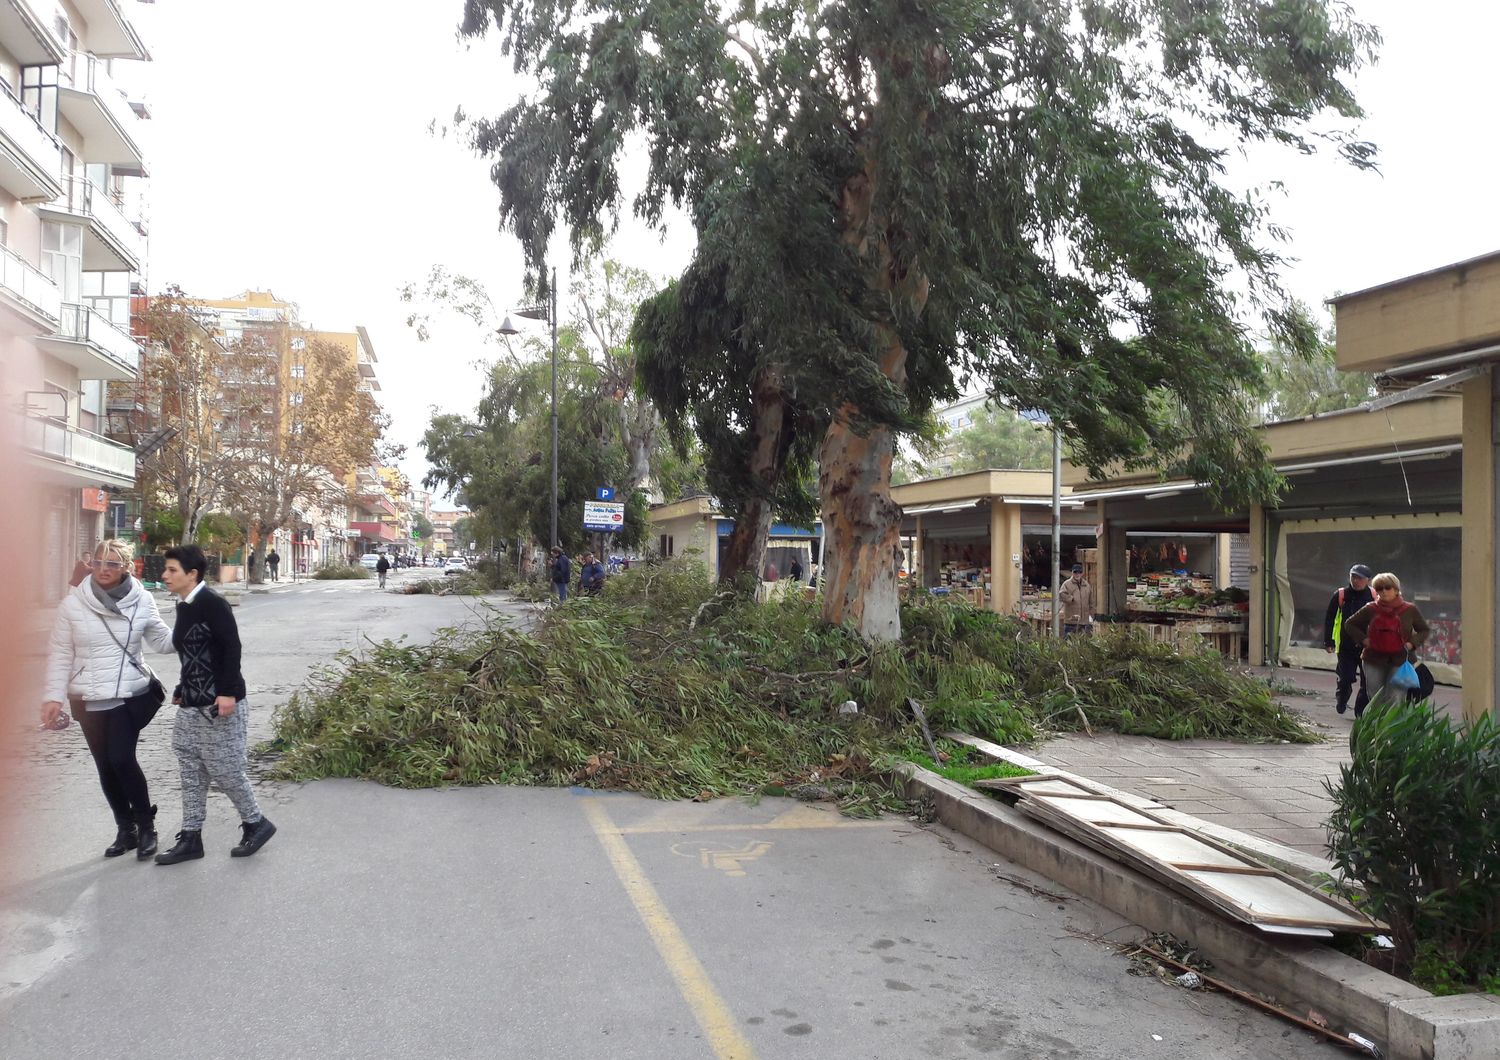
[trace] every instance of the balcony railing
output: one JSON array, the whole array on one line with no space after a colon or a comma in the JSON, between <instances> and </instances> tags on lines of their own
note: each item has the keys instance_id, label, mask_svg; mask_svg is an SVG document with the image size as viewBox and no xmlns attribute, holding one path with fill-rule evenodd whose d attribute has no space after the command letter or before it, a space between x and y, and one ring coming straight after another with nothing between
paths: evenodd
<instances>
[{"instance_id":1,"label":"balcony railing","mask_svg":"<svg viewBox=\"0 0 1500 1060\"><path fill-rule=\"evenodd\" d=\"M135 478L136 458L133 450L102 437L57 421L27 416L24 427L24 444L27 449L77 467L129 479Z\"/></svg>"},{"instance_id":2,"label":"balcony railing","mask_svg":"<svg viewBox=\"0 0 1500 1060\"><path fill-rule=\"evenodd\" d=\"M52 208L87 218L128 256L133 257L138 267L142 254L142 238L138 229L126 216L111 196L84 177L72 176L64 179L64 194L51 204Z\"/></svg>"},{"instance_id":3,"label":"balcony railing","mask_svg":"<svg viewBox=\"0 0 1500 1060\"><path fill-rule=\"evenodd\" d=\"M74 51L69 58L69 63L59 69L59 85L81 92L86 92L97 98L116 128L117 134L132 148L136 148L130 132L141 119L131 107L125 96L111 77L105 61L85 52ZM140 155L137 147L133 153Z\"/></svg>"},{"instance_id":4,"label":"balcony railing","mask_svg":"<svg viewBox=\"0 0 1500 1060\"><path fill-rule=\"evenodd\" d=\"M0 80L0 130L37 172L31 173L19 169L5 178L6 189L19 198L31 200L56 194L61 164L61 151L57 139L43 128L37 119L13 93L8 85Z\"/></svg>"},{"instance_id":5,"label":"balcony railing","mask_svg":"<svg viewBox=\"0 0 1500 1060\"><path fill-rule=\"evenodd\" d=\"M0 248L0 287L53 322L59 320L61 313L61 291L51 279L7 248Z\"/></svg>"},{"instance_id":6,"label":"balcony railing","mask_svg":"<svg viewBox=\"0 0 1500 1060\"><path fill-rule=\"evenodd\" d=\"M61 308L61 320L58 333L59 337L89 344L134 376L139 370L140 348L135 340L95 310L86 306L65 302Z\"/></svg>"}]
</instances>

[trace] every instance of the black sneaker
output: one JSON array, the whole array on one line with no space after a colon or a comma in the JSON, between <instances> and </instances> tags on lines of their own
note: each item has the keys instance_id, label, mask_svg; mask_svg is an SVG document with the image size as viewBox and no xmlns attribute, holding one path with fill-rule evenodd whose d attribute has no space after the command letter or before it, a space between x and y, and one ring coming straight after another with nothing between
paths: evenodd
<instances>
[{"instance_id":1,"label":"black sneaker","mask_svg":"<svg viewBox=\"0 0 1500 1060\"><path fill-rule=\"evenodd\" d=\"M231 849L231 857L248 857L257 852L276 832L276 826L267 818L262 816L261 820L253 824L246 822L242 824L242 842Z\"/></svg>"},{"instance_id":2,"label":"black sneaker","mask_svg":"<svg viewBox=\"0 0 1500 1060\"><path fill-rule=\"evenodd\" d=\"M1335 706L1336 712L1340 715L1345 714L1348 708L1347 702L1337 702Z\"/></svg>"},{"instance_id":3,"label":"black sneaker","mask_svg":"<svg viewBox=\"0 0 1500 1060\"><path fill-rule=\"evenodd\" d=\"M176 834L176 843L170 850L156 854L155 860L157 865L170 865L189 860L201 859L205 856L200 831L194 830L185 830Z\"/></svg>"}]
</instances>

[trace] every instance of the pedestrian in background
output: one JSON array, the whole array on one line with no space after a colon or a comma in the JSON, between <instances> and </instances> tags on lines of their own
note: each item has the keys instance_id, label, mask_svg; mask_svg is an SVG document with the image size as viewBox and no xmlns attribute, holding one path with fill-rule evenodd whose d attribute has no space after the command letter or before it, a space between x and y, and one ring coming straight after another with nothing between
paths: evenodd
<instances>
[{"instance_id":1,"label":"pedestrian in background","mask_svg":"<svg viewBox=\"0 0 1500 1060\"><path fill-rule=\"evenodd\" d=\"M1054 606L1062 606L1061 616L1062 632L1064 637L1081 632L1091 632L1093 608L1092 586L1084 579L1083 565L1075 563L1071 567L1070 577L1063 582L1059 589L1059 598Z\"/></svg>"},{"instance_id":2,"label":"pedestrian in background","mask_svg":"<svg viewBox=\"0 0 1500 1060\"><path fill-rule=\"evenodd\" d=\"M580 578L579 587L581 594L588 596L600 596L606 577L605 568L596 558L592 552L586 552L583 557L583 561L580 571Z\"/></svg>"},{"instance_id":3,"label":"pedestrian in background","mask_svg":"<svg viewBox=\"0 0 1500 1060\"><path fill-rule=\"evenodd\" d=\"M1370 581L1377 597L1375 602L1365 605L1344 624L1345 634L1356 636L1362 647L1361 662L1365 684L1371 703L1386 694L1388 698L1397 693L1385 691L1391 677L1405 662L1417 663L1416 651L1429 637L1430 627L1415 604L1403 599L1400 580L1393 573L1379 573ZM1356 701L1355 717L1360 717L1363 712Z\"/></svg>"},{"instance_id":4,"label":"pedestrian in background","mask_svg":"<svg viewBox=\"0 0 1500 1060\"><path fill-rule=\"evenodd\" d=\"M227 600L203 584L208 562L200 546L185 545L167 549L163 581L179 599L172 639L180 660L180 680L172 698L178 709L173 732L173 749L179 760L184 821L172 848L156 856L157 864L169 865L204 857L201 833L206 818L207 796L210 783L229 797L242 819L242 839L230 852L233 857L251 856L275 834L276 826L262 814L246 773L249 704L241 668L241 645L233 612Z\"/></svg>"},{"instance_id":5,"label":"pedestrian in background","mask_svg":"<svg viewBox=\"0 0 1500 1060\"><path fill-rule=\"evenodd\" d=\"M134 551L128 542L109 540L97 546L89 563L90 574L70 590L58 610L50 635L42 722L51 729L61 718L63 700L70 697L118 830L115 839L105 850L105 857L117 857L134 848L139 859L149 859L156 854L155 806L150 803L148 784L136 757L139 735L155 716L165 692L143 660L143 646L162 653L172 651L172 632L161 619L154 600L129 573Z\"/></svg>"},{"instance_id":6,"label":"pedestrian in background","mask_svg":"<svg viewBox=\"0 0 1500 1060\"><path fill-rule=\"evenodd\" d=\"M802 579L804 571L799 557L794 556L791 562L789 570L789 576L792 581L796 583L800 583Z\"/></svg>"},{"instance_id":7,"label":"pedestrian in background","mask_svg":"<svg viewBox=\"0 0 1500 1060\"><path fill-rule=\"evenodd\" d=\"M281 559L278 552L273 547L267 556L267 565L271 581L275 582L279 581L279 566Z\"/></svg>"},{"instance_id":8,"label":"pedestrian in background","mask_svg":"<svg viewBox=\"0 0 1500 1060\"><path fill-rule=\"evenodd\" d=\"M1361 663L1362 645L1357 639L1347 635L1346 628L1350 619L1364 607L1376 601L1378 595L1370 583L1372 570L1364 564L1355 564L1349 569L1348 584L1332 593L1325 615L1324 632L1325 651L1336 655L1336 713L1346 714L1351 693L1357 681L1358 691L1355 701L1356 718L1361 716L1369 700L1363 668Z\"/></svg>"},{"instance_id":9,"label":"pedestrian in background","mask_svg":"<svg viewBox=\"0 0 1500 1060\"><path fill-rule=\"evenodd\" d=\"M550 551L551 559L549 566L550 578L559 602L565 602L567 598L568 587L571 580L572 563L570 559L559 546L553 546Z\"/></svg>"},{"instance_id":10,"label":"pedestrian in background","mask_svg":"<svg viewBox=\"0 0 1500 1060\"><path fill-rule=\"evenodd\" d=\"M254 581L257 561L255 552L252 549L249 553L247 563L247 580Z\"/></svg>"},{"instance_id":11,"label":"pedestrian in background","mask_svg":"<svg viewBox=\"0 0 1500 1060\"><path fill-rule=\"evenodd\" d=\"M377 561L376 566L379 582L379 588L385 589L387 574L391 566L389 558L382 552Z\"/></svg>"}]
</instances>

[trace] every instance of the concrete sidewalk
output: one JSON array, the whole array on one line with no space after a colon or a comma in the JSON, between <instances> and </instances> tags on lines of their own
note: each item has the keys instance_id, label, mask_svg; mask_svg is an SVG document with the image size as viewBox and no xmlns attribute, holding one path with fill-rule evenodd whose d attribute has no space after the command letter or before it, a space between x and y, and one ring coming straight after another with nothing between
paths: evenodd
<instances>
[{"instance_id":1,"label":"concrete sidewalk","mask_svg":"<svg viewBox=\"0 0 1500 1060\"><path fill-rule=\"evenodd\" d=\"M1352 711L1340 716L1333 709L1335 679L1332 672L1264 667L1257 672L1312 694L1283 696L1282 703L1306 717L1329 740L1320 744L1246 744L1207 740L1174 741L1106 733L1091 737L1070 733L1024 751L1044 763L1158 802L1216 825L1257 836L1319 858L1326 858L1324 824L1332 808L1324 783L1337 781L1340 767L1349 761L1349 733L1354 720ZM1439 686L1435 697L1442 711L1460 717L1459 689Z\"/></svg>"}]
</instances>

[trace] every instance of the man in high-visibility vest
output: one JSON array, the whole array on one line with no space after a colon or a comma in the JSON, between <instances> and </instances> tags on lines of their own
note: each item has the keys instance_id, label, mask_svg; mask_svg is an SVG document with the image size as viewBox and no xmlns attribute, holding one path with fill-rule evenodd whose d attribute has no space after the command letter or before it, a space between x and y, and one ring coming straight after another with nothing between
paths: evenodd
<instances>
[{"instance_id":1,"label":"man in high-visibility vest","mask_svg":"<svg viewBox=\"0 0 1500 1060\"><path fill-rule=\"evenodd\" d=\"M1356 715L1362 714L1368 702L1368 697L1360 661L1361 645L1352 638L1344 636L1344 624L1357 612L1376 598L1370 584L1372 570L1364 564L1356 564L1350 568L1348 584L1334 592L1328 605L1324 626L1325 651L1337 654L1337 688L1335 708L1340 715L1346 712L1350 695L1357 681L1359 688L1355 703Z\"/></svg>"}]
</instances>

